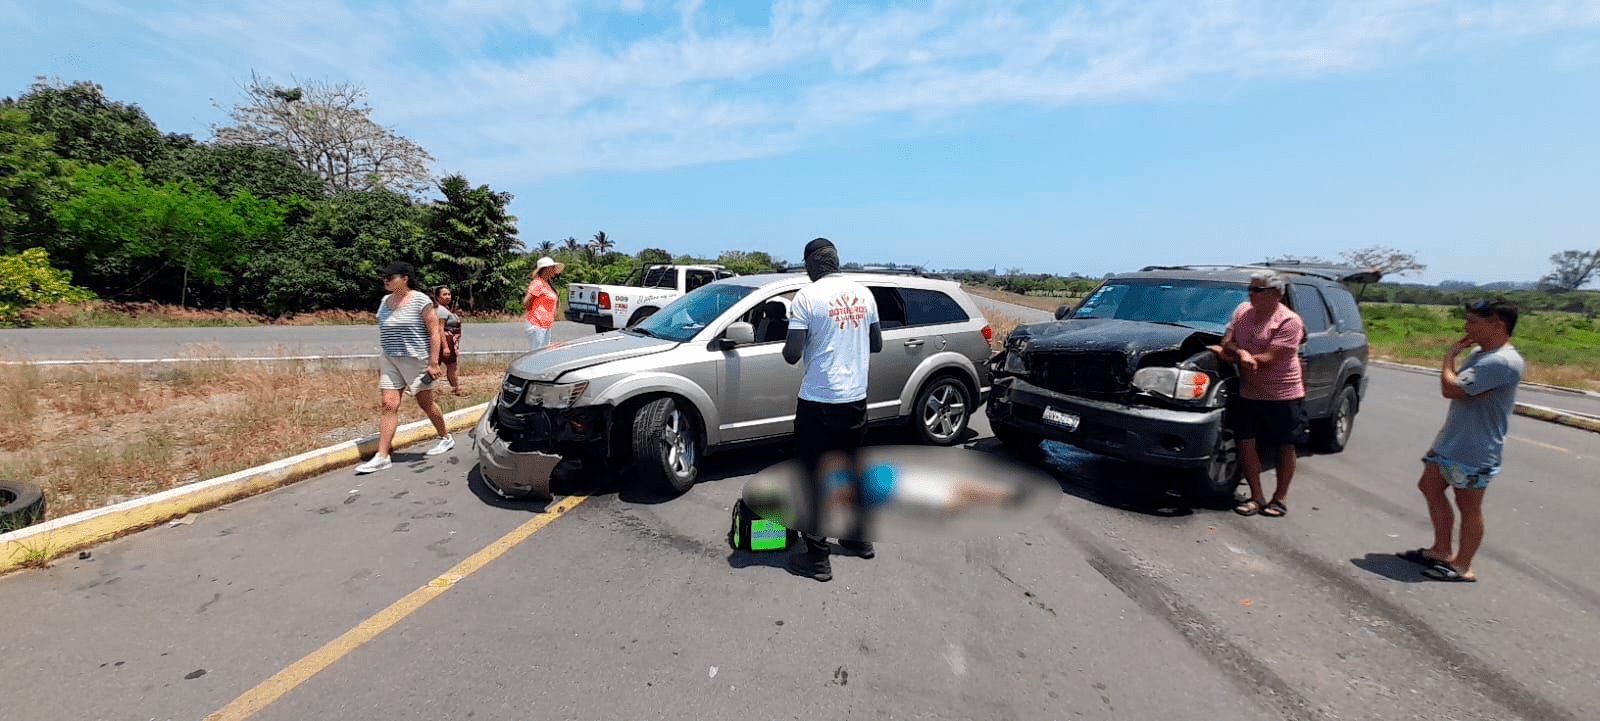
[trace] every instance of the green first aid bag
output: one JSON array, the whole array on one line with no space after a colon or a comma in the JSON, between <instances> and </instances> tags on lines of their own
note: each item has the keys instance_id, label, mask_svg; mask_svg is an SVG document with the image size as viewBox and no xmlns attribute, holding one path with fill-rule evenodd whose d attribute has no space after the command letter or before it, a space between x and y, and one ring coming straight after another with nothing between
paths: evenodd
<instances>
[{"instance_id":1,"label":"green first aid bag","mask_svg":"<svg viewBox=\"0 0 1600 721\"><path fill-rule=\"evenodd\" d=\"M798 533L776 522L760 518L740 499L734 505L731 516L731 527L727 537L730 547L737 551L778 551L787 549L790 545L798 541Z\"/></svg>"}]
</instances>

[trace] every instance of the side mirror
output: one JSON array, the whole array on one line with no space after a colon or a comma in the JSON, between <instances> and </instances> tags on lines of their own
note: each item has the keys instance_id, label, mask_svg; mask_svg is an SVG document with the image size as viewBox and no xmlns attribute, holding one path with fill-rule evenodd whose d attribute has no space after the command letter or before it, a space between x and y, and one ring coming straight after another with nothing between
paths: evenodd
<instances>
[{"instance_id":1,"label":"side mirror","mask_svg":"<svg viewBox=\"0 0 1600 721\"><path fill-rule=\"evenodd\" d=\"M1061 304L1056 310L1054 315L1056 320L1060 320L1064 319L1076 308L1076 304Z\"/></svg>"},{"instance_id":2,"label":"side mirror","mask_svg":"<svg viewBox=\"0 0 1600 721\"><path fill-rule=\"evenodd\" d=\"M720 341L721 345L725 350L745 345L753 344L755 340L754 329L751 323L741 321L732 324L728 327Z\"/></svg>"}]
</instances>

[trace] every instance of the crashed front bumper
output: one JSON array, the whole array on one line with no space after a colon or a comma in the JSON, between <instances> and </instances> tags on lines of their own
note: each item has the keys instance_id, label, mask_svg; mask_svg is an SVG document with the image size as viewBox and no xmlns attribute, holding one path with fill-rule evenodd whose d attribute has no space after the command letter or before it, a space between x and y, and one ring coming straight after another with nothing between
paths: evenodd
<instances>
[{"instance_id":1,"label":"crashed front bumper","mask_svg":"<svg viewBox=\"0 0 1600 721\"><path fill-rule=\"evenodd\" d=\"M489 488L502 497L535 500L552 500L551 479L556 467L564 457L605 451L608 414L606 408L582 408L559 411L535 409L509 413L495 403L486 411L470 434L482 476ZM511 419L501 419L501 412L508 413Z\"/></svg>"}]
</instances>

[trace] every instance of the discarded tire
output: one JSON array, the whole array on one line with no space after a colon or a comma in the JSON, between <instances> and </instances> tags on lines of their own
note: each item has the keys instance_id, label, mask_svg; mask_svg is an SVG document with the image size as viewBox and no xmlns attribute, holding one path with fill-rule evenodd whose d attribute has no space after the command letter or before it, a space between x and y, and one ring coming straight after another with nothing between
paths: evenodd
<instances>
[{"instance_id":1,"label":"discarded tire","mask_svg":"<svg viewBox=\"0 0 1600 721\"><path fill-rule=\"evenodd\" d=\"M18 481L0 480L0 532L15 530L37 523L45 517L45 501L43 490L35 485Z\"/></svg>"}]
</instances>

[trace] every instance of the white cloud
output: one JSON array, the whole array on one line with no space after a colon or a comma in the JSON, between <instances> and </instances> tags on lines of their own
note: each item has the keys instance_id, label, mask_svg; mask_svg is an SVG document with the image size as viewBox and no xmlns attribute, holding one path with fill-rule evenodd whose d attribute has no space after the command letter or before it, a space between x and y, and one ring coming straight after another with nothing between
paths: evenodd
<instances>
[{"instance_id":1,"label":"white cloud","mask_svg":"<svg viewBox=\"0 0 1600 721\"><path fill-rule=\"evenodd\" d=\"M95 6L141 23L145 37L174 56L182 73L223 73L238 81L254 69L274 75L347 79L368 85L381 119L422 142L453 168L487 173L502 181L583 170L648 169L771 155L802 149L840 128L888 119L955 114L998 104L1045 106L1179 93L1204 78L1308 77L1366 69L1477 43L1600 24L1600 1L1557 0L1537 4L1419 0L1137 2L1120 0L1074 4L1070 9L1009 2L947 2L874 9L817 0L780 0L759 25L715 22L698 0L618 0L605 6L556 0L419 0L402 9L356 6L352 0L283 0L271 6L182 4L161 9Z\"/></svg>"}]
</instances>

